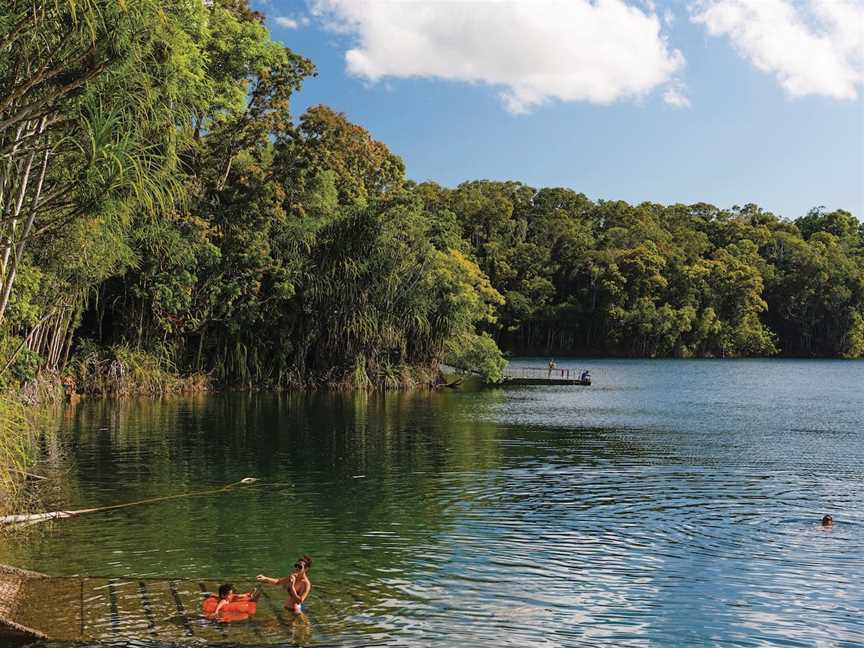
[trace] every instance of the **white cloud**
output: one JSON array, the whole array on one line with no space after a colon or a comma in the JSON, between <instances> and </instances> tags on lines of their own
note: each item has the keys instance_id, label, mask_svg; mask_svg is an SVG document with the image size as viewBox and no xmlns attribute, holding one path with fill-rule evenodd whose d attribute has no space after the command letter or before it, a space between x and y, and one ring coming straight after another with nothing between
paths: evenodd
<instances>
[{"instance_id":1,"label":"white cloud","mask_svg":"<svg viewBox=\"0 0 864 648\"><path fill-rule=\"evenodd\" d=\"M790 96L820 95L840 99L854 99L858 96L857 87L864 82L864 0L808 0L806 5L785 0L702 0L691 7L691 21L703 24L711 35L728 37L736 49L757 68L774 76Z\"/></svg>"},{"instance_id":2,"label":"white cloud","mask_svg":"<svg viewBox=\"0 0 864 648\"><path fill-rule=\"evenodd\" d=\"M285 28L290 29L295 29L298 27L298 23L295 19L285 16L278 16L274 18L274 19L277 24Z\"/></svg>"},{"instance_id":3,"label":"white cloud","mask_svg":"<svg viewBox=\"0 0 864 648\"><path fill-rule=\"evenodd\" d=\"M689 99L685 93L685 87L683 83L675 81L668 86L663 95L663 99L665 103L675 108L686 108L691 106Z\"/></svg>"},{"instance_id":4,"label":"white cloud","mask_svg":"<svg viewBox=\"0 0 864 648\"><path fill-rule=\"evenodd\" d=\"M501 97L506 108L515 113L527 112L551 100L590 102L604 104L627 98L639 98L670 81L685 63L680 52L669 47L661 31L661 21L652 9L642 9L621 0L511 0L507 2L403 0L311 0L312 12L332 30L351 35L357 40L345 55L349 73L374 81L389 77L422 77L487 84L501 88Z\"/></svg>"},{"instance_id":5,"label":"white cloud","mask_svg":"<svg viewBox=\"0 0 864 648\"><path fill-rule=\"evenodd\" d=\"M673 25L675 18L675 13L669 8L665 8L663 14L663 20L667 27L671 27Z\"/></svg>"}]
</instances>

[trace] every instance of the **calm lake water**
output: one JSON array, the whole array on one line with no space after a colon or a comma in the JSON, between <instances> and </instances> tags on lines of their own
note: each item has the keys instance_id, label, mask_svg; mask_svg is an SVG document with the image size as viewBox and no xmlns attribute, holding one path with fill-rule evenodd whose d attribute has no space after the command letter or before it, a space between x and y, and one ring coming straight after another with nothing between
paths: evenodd
<instances>
[{"instance_id":1,"label":"calm lake water","mask_svg":"<svg viewBox=\"0 0 864 648\"><path fill-rule=\"evenodd\" d=\"M42 470L56 480L50 503L63 508L84 508L219 486L253 475L263 482L249 489L83 516L34 531L19 542L1 541L0 561L59 575L214 578L285 574L304 552L314 557L307 623L301 633L285 631L284 645L345 646L864 646L864 361L558 361L558 367L590 367L595 384L590 387L515 387L480 391L377 395L230 394L151 401L85 403L63 411L61 438ZM829 511L837 519L834 529L822 530L818 519ZM158 641L113 643L120 646L159 646Z\"/></svg>"}]
</instances>

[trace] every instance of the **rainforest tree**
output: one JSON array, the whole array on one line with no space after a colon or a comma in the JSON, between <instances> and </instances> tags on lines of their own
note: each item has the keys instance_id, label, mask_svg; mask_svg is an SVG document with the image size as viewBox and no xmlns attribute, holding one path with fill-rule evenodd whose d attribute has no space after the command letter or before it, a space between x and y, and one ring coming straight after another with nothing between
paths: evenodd
<instances>
[{"instance_id":1,"label":"rainforest tree","mask_svg":"<svg viewBox=\"0 0 864 648\"><path fill-rule=\"evenodd\" d=\"M638 356L728 357L778 354L839 357L864 356L864 227L848 211L816 209L791 222L751 204L725 210L702 202L691 205L594 201L568 188L533 188L519 182L468 181L453 189L408 180L403 160L361 126L326 105L314 106L296 116L291 98L315 69L313 63L271 39L261 17L243 0L68 0L9 0L0 7L0 378L6 384L29 380L38 370L75 372L94 391L110 390L110 375L146 375L146 384L161 385L177 374L245 386L398 385L430 380L441 360L479 369L493 381L501 376L501 351Z\"/></svg>"}]
</instances>

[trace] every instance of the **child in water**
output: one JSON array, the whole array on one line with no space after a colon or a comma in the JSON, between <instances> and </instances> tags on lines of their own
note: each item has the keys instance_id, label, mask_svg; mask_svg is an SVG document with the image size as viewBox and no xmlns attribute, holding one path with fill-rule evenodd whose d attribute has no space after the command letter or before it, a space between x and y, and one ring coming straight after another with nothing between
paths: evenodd
<instances>
[{"instance_id":1,"label":"child in water","mask_svg":"<svg viewBox=\"0 0 864 648\"><path fill-rule=\"evenodd\" d=\"M237 594L230 583L225 583L218 588L218 599L212 596L204 601L204 612L207 617L212 619L233 621L238 620L244 620L255 613L255 602L260 594L260 589L242 594ZM239 602L247 603L243 610L233 610L228 605Z\"/></svg>"},{"instance_id":2,"label":"child in water","mask_svg":"<svg viewBox=\"0 0 864 648\"><path fill-rule=\"evenodd\" d=\"M260 582L264 582L275 585L283 585L288 593L289 597L284 606L286 609L290 609L296 614L302 614L302 605L308 596L311 589L311 583L308 576L308 572L311 567L312 559L307 555L299 559L294 566L294 571L290 576L277 579L263 575L259 575L255 578Z\"/></svg>"}]
</instances>

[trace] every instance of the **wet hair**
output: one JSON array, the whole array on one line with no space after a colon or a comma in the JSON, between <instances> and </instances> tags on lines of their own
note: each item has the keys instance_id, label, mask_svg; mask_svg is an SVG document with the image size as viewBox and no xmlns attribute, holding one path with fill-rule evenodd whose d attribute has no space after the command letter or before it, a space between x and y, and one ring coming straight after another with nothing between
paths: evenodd
<instances>
[{"instance_id":1,"label":"wet hair","mask_svg":"<svg viewBox=\"0 0 864 648\"><path fill-rule=\"evenodd\" d=\"M831 526L833 523L833 518L830 514L826 514L822 519L822 526Z\"/></svg>"},{"instance_id":2,"label":"wet hair","mask_svg":"<svg viewBox=\"0 0 864 648\"><path fill-rule=\"evenodd\" d=\"M301 566L306 571L310 571L312 564L312 559L309 555L305 555L301 558L299 558L295 564L295 567Z\"/></svg>"},{"instance_id":3,"label":"wet hair","mask_svg":"<svg viewBox=\"0 0 864 648\"><path fill-rule=\"evenodd\" d=\"M222 599L229 595L232 590L234 589L232 584L226 583L219 587L218 594L218 598Z\"/></svg>"}]
</instances>

